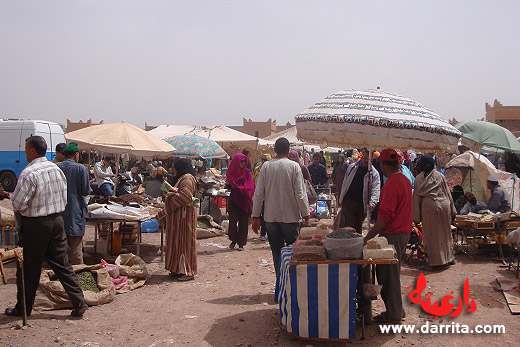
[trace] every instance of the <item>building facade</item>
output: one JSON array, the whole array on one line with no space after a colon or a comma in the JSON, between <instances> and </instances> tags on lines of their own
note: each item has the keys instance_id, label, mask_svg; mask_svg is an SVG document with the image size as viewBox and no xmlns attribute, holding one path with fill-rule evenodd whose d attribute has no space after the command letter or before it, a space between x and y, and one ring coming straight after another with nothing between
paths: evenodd
<instances>
[{"instance_id":1,"label":"building facade","mask_svg":"<svg viewBox=\"0 0 520 347\"><path fill-rule=\"evenodd\" d=\"M85 128L94 125L104 124L103 120L102 120L98 123L92 122L91 118L88 121L84 122L80 120L79 122L71 122L68 118L67 121L66 133L77 130Z\"/></svg>"},{"instance_id":2,"label":"building facade","mask_svg":"<svg viewBox=\"0 0 520 347\"><path fill-rule=\"evenodd\" d=\"M267 121L263 122L252 121L251 119L247 119L243 118L243 126L228 126L235 130L240 131L249 135L261 138L264 138L273 134L287 129L293 126L289 122L286 124L281 126L277 126L276 121L269 118Z\"/></svg>"},{"instance_id":3,"label":"building facade","mask_svg":"<svg viewBox=\"0 0 520 347\"><path fill-rule=\"evenodd\" d=\"M520 136L520 106L503 106L499 101L495 99L492 107L486 102L486 121L497 124L508 129L516 136Z\"/></svg>"}]
</instances>

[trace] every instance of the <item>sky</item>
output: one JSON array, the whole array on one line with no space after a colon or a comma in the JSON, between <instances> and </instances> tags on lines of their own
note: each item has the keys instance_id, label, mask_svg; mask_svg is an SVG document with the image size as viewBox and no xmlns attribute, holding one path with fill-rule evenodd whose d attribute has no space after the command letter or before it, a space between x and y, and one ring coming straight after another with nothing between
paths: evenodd
<instances>
[{"instance_id":1,"label":"sky","mask_svg":"<svg viewBox=\"0 0 520 347\"><path fill-rule=\"evenodd\" d=\"M282 0L240 1L146 1L0 0L0 118L44 119L64 124L67 119L113 122L125 121L141 127L147 124L206 125L241 125L244 118L260 121L275 119L279 125L294 121L294 116L330 94L346 89L371 89L379 86L382 90L402 95L421 103L446 119L468 120L485 117L485 105L497 99L504 105L520 105L520 46L518 42L520 1L403 1L399 0L385 1L286 1Z\"/></svg>"}]
</instances>

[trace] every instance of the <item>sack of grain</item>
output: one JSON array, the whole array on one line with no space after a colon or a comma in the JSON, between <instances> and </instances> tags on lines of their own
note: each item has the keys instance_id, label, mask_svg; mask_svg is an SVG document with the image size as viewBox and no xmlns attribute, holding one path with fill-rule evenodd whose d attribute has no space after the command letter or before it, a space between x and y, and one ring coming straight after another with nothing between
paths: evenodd
<instances>
[{"instance_id":1,"label":"sack of grain","mask_svg":"<svg viewBox=\"0 0 520 347\"><path fill-rule=\"evenodd\" d=\"M327 258L331 260L361 259L363 252L363 236L349 230L354 228L346 228L344 229L337 230L325 236L325 245L327 252Z\"/></svg>"},{"instance_id":2,"label":"sack of grain","mask_svg":"<svg viewBox=\"0 0 520 347\"><path fill-rule=\"evenodd\" d=\"M372 239L371 238L368 242L367 240L366 248L371 249L380 249L388 246L388 242L386 238L384 237L376 237Z\"/></svg>"},{"instance_id":3,"label":"sack of grain","mask_svg":"<svg viewBox=\"0 0 520 347\"><path fill-rule=\"evenodd\" d=\"M327 259L326 254L325 248L323 246L311 245L294 245L293 248L293 252L291 260L294 261L323 261Z\"/></svg>"},{"instance_id":4,"label":"sack of grain","mask_svg":"<svg viewBox=\"0 0 520 347\"><path fill-rule=\"evenodd\" d=\"M15 216L13 211L7 208L3 207L0 206L0 226L16 226L16 221Z\"/></svg>"}]
</instances>

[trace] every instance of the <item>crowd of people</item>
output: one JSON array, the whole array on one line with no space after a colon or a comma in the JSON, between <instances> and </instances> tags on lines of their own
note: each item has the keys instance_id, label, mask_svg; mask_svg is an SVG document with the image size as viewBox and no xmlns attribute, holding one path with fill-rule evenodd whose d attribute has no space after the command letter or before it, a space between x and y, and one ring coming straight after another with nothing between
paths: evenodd
<instances>
[{"instance_id":1,"label":"crowd of people","mask_svg":"<svg viewBox=\"0 0 520 347\"><path fill-rule=\"evenodd\" d=\"M401 295L400 268L413 223L422 223L423 241L427 258L422 270L430 270L456 264L452 246L451 225L456 213L474 213L486 209L492 212L506 212L512 210L509 198L495 176L489 176L487 188L492 192L488 203L478 202L472 192L464 192L458 189L451 192L434 156L426 155L412 155L389 148L375 153L371 163L369 150L365 149L337 154L334 158L326 154L291 151L289 141L280 137L274 145L275 157L264 152L259 163L251 165L247 151L235 154L229 164L226 175L226 186L230 191L227 207L229 218L228 236L231 242L229 248L243 251L248 239L248 225L251 217L253 230L270 243L278 286L280 254L281 248L295 242L301 226L309 223L310 211L307 191L309 186L327 185L331 179L339 210L335 223L336 228L351 227L361 235L366 213L372 216L373 224L364 239L365 243L377 235L383 236L395 247L399 263L395 265L378 265L376 270L378 281L383 286L381 294L387 310L373 319L381 321L399 322L405 316ZM20 223L20 245L24 247L27 314L31 313L44 257L66 290L73 305L72 316L80 316L88 309L71 265L83 263L82 247L87 211L86 198L93 190L103 196L111 196L114 192L113 156L106 155L95 163L92 174L80 162L80 150L77 143L58 144L54 164L45 159L47 144L40 136L31 136L26 141L25 153L29 164L21 173L18 184L11 198ZM131 167L130 174L135 188L143 186L147 195L163 198L166 224L166 254L165 267L171 275L182 281L192 280L197 274L196 235L198 208L196 171L205 165L183 158L176 158L168 170L157 160ZM20 272L18 270L18 301L15 307L5 309L6 315L22 315ZM143 170L147 172L148 180L141 177ZM332 169L330 177L326 169Z\"/></svg>"}]
</instances>

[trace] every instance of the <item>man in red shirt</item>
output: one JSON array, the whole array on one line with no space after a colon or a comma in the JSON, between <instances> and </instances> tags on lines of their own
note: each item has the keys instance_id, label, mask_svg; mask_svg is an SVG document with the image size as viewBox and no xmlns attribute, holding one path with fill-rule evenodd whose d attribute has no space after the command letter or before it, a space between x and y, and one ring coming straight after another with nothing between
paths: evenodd
<instances>
[{"instance_id":1,"label":"man in red shirt","mask_svg":"<svg viewBox=\"0 0 520 347\"><path fill-rule=\"evenodd\" d=\"M400 172L399 157L395 149L385 149L380 153L381 168L383 173L388 179L381 190L379 211L378 218L374 226L364 238L364 243L379 234L387 239L389 244L394 245L399 263L391 265L376 265L376 272L378 283L382 285L381 295L386 307L386 311L375 317L374 321L398 323L404 318L404 310L402 302L400 274L401 260L404 254L412 228L412 189L411 184L407 177Z\"/></svg>"}]
</instances>

